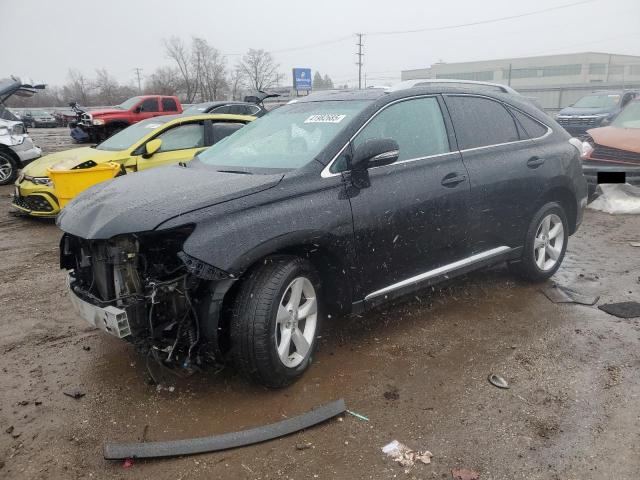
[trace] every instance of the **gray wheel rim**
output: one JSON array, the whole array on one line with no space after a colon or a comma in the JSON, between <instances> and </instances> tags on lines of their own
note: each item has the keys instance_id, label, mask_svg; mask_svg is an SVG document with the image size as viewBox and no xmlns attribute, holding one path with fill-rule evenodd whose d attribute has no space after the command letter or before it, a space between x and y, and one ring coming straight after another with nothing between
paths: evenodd
<instances>
[{"instance_id":1,"label":"gray wheel rim","mask_svg":"<svg viewBox=\"0 0 640 480\"><path fill-rule=\"evenodd\" d=\"M286 288L278 306L275 329L275 344L279 359L285 367L294 368L301 364L308 357L314 339L317 323L317 300L315 290L310 280L305 277L297 277Z\"/></svg>"},{"instance_id":2,"label":"gray wheel rim","mask_svg":"<svg viewBox=\"0 0 640 480\"><path fill-rule=\"evenodd\" d=\"M534 259L538 268L543 271L550 271L556 266L560 258L564 244L564 227L562 221L558 215L552 213L545 216L541 221L536 231L533 248L534 250Z\"/></svg>"},{"instance_id":3,"label":"gray wheel rim","mask_svg":"<svg viewBox=\"0 0 640 480\"><path fill-rule=\"evenodd\" d=\"M13 166L10 160L4 156L0 156L0 182L5 182L10 178L13 173Z\"/></svg>"}]
</instances>

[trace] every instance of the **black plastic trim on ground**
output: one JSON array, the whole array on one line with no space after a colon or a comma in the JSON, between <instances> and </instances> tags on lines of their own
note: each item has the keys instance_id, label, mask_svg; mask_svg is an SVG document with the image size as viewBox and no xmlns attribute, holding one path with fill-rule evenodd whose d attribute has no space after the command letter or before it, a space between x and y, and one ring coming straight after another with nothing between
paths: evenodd
<instances>
[{"instance_id":1,"label":"black plastic trim on ground","mask_svg":"<svg viewBox=\"0 0 640 480\"><path fill-rule=\"evenodd\" d=\"M304 414L272 424L243 431L214 436L162 442L124 443L104 443L104 458L108 460L117 460L129 458L147 458L181 456L229 449L258 443L280 437L305 429L334 417L346 411L346 406L342 398L312 410Z\"/></svg>"}]
</instances>

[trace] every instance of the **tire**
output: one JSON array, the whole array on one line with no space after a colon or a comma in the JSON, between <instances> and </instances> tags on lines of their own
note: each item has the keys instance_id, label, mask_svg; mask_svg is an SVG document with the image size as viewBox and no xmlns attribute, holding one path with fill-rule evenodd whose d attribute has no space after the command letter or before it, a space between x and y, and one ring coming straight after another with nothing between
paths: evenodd
<instances>
[{"instance_id":1,"label":"tire","mask_svg":"<svg viewBox=\"0 0 640 480\"><path fill-rule=\"evenodd\" d=\"M16 180L18 173L19 168L20 168L18 163L13 156L3 151L0 151L0 185L7 185L12 183Z\"/></svg>"},{"instance_id":2,"label":"tire","mask_svg":"<svg viewBox=\"0 0 640 480\"><path fill-rule=\"evenodd\" d=\"M269 388L283 388L298 379L310 366L317 344L317 337L321 321L321 303L319 299L319 282L317 273L310 262L301 258L289 256L274 256L267 258L263 264L252 270L239 286L233 305L230 322L231 355L234 364L244 377ZM296 297L300 303L300 310L294 308ZM307 350L302 354L299 345Z\"/></svg>"},{"instance_id":3,"label":"tire","mask_svg":"<svg viewBox=\"0 0 640 480\"><path fill-rule=\"evenodd\" d=\"M522 257L518 260L509 263L510 270L516 275L531 282L542 282L551 277L560 267L566 251L568 240L568 221L563 207L558 202L550 202L541 207L533 217L526 233ZM545 228L550 235L545 234ZM554 232L559 225L559 229Z\"/></svg>"}]
</instances>

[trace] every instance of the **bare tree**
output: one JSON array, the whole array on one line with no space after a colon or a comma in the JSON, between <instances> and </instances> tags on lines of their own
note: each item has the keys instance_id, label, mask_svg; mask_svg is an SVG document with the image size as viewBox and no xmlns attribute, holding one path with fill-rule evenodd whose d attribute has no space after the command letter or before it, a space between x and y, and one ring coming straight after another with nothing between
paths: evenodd
<instances>
[{"instance_id":1,"label":"bare tree","mask_svg":"<svg viewBox=\"0 0 640 480\"><path fill-rule=\"evenodd\" d=\"M237 65L230 75L229 79L229 83L231 94L232 100L240 100L241 91L245 86L245 76L241 66Z\"/></svg>"},{"instance_id":2,"label":"bare tree","mask_svg":"<svg viewBox=\"0 0 640 480\"><path fill-rule=\"evenodd\" d=\"M203 38L194 37L192 44L192 58L193 68L198 70L200 101L209 101L219 99L228 88L226 68L226 60L217 49L212 46Z\"/></svg>"},{"instance_id":3,"label":"bare tree","mask_svg":"<svg viewBox=\"0 0 640 480\"><path fill-rule=\"evenodd\" d=\"M198 77L200 66L196 63L194 68L194 63L183 41L177 37L172 37L168 40L163 40L167 57L174 61L180 74L182 86L184 90L184 98L186 103L193 103L196 96L198 87L200 80Z\"/></svg>"},{"instance_id":4,"label":"bare tree","mask_svg":"<svg viewBox=\"0 0 640 480\"><path fill-rule=\"evenodd\" d=\"M249 49L247 53L243 56L242 60L239 64L247 80L249 87L256 90L263 90L276 84L278 76L277 71L279 65L275 63L273 58L269 52L263 50Z\"/></svg>"},{"instance_id":5,"label":"bare tree","mask_svg":"<svg viewBox=\"0 0 640 480\"><path fill-rule=\"evenodd\" d=\"M78 70L70 69L68 75L69 81L63 88L63 95L71 101L77 101L85 105L89 104L92 86L89 80Z\"/></svg>"},{"instance_id":6,"label":"bare tree","mask_svg":"<svg viewBox=\"0 0 640 480\"><path fill-rule=\"evenodd\" d=\"M97 103L108 105L114 105L120 96L119 87L118 82L109 74L105 68L96 70L96 78L95 85L97 92Z\"/></svg>"},{"instance_id":7,"label":"bare tree","mask_svg":"<svg viewBox=\"0 0 640 480\"><path fill-rule=\"evenodd\" d=\"M144 92L148 94L167 95L174 95L178 93L180 86L180 73L175 69L168 67L159 67L146 79Z\"/></svg>"}]
</instances>

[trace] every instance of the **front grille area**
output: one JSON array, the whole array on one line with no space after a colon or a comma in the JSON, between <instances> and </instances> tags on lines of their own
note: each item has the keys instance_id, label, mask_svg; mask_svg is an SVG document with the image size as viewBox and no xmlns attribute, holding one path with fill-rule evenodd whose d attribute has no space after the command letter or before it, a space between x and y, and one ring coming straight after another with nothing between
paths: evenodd
<instances>
[{"instance_id":1,"label":"front grille area","mask_svg":"<svg viewBox=\"0 0 640 480\"><path fill-rule=\"evenodd\" d=\"M51 212L55 209L44 196L38 195L31 195L24 197L14 197L13 203L17 206L31 211L37 212L41 212L46 213Z\"/></svg>"},{"instance_id":2,"label":"front grille area","mask_svg":"<svg viewBox=\"0 0 640 480\"><path fill-rule=\"evenodd\" d=\"M595 144L594 146L594 150L591 155L591 159L598 159L620 161L631 162L640 164L640 153L633 152Z\"/></svg>"},{"instance_id":3,"label":"front grille area","mask_svg":"<svg viewBox=\"0 0 640 480\"><path fill-rule=\"evenodd\" d=\"M597 118L592 117L558 117L557 121L561 126L578 127L585 126L583 127L595 126Z\"/></svg>"}]
</instances>

